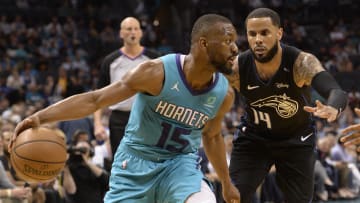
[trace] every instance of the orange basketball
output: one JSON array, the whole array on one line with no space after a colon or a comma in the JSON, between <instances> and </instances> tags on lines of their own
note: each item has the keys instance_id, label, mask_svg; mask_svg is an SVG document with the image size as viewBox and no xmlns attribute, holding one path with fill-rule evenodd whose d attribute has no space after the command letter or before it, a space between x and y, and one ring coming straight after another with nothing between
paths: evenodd
<instances>
[{"instance_id":1,"label":"orange basketball","mask_svg":"<svg viewBox=\"0 0 360 203\"><path fill-rule=\"evenodd\" d=\"M65 138L55 131L48 128L41 127L36 129L28 129L19 134L19 135L13 144L10 157L11 163L18 177L30 183L33 182L46 182L53 179L55 177L61 172L65 165L67 158L67 152Z\"/></svg>"}]
</instances>

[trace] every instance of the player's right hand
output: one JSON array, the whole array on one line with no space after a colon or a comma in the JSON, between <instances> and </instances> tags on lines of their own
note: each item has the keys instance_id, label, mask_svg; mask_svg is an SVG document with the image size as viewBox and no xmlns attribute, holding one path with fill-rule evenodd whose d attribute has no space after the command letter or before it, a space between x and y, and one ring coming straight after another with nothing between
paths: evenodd
<instances>
[{"instance_id":1,"label":"player's right hand","mask_svg":"<svg viewBox=\"0 0 360 203\"><path fill-rule=\"evenodd\" d=\"M12 148L12 147L18 135L25 130L31 128L37 128L40 126L40 122L39 117L35 114L33 115L28 117L23 120L19 123L17 125L15 129L14 133L11 138L9 143L8 150L10 153Z\"/></svg>"},{"instance_id":2,"label":"player's right hand","mask_svg":"<svg viewBox=\"0 0 360 203\"><path fill-rule=\"evenodd\" d=\"M240 203L240 194L236 187L231 183L223 183L222 181L222 185L223 189L222 188L223 196L225 201L231 203Z\"/></svg>"},{"instance_id":3,"label":"player's right hand","mask_svg":"<svg viewBox=\"0 0 360 203\"><path fill-rule=\"evenodd\" d=\"M308 106L304 106L304 110L312 114L317 117L327 119L327 122L332 122L336 120L339 112L338 111L338 110L331 106L323 104L318 100L316 100L316 106L314 107Z\"/></svg>"},{"instance_id":4,"label":"player's right hand","mask_svg":"<svg viewBox=\"0 0 360 203\"><path fill-rule=\"evenodd\" d=\"M344 143L346 145L359 145L360 143L360 124L355 124L351 125L341 131L341 134L346 136L341 137L340 141ZM360 116L360 110L359 108L355 108L354 110L358 116L359 118ZM360 151L360 147L358 147L358 151Z\"/></svg>"}]
</instances>

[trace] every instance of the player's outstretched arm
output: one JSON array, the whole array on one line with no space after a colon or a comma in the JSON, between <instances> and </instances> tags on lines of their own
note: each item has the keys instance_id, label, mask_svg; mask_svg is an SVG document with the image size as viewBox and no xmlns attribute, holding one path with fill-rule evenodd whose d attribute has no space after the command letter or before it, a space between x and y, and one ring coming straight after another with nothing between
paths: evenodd
<instances>
[{"instance_id":1,"label":"player's outstretched arm","mask_svg":"<svg viewBox=\"0 0 360 203\"><path fill-rule=\"evenodd\" d=\"M240 202L240 194L236 188L231 182L229 174L228 167L226 160L226 154L225 149L224 140L221 134L221 124L226 112L228 112L232 106L234 100L235 94L232 88L229 86L228 92L224 101L215 118L209 121L205 126L203 132L203 143L206 155L213 166L221 182L223 190L223 195L226 202Z\"/></svg>"},{"instance_id":2,"label":"player's outstretched arm","mask_svg":"<svg viewBox=\"0 0 360 203\"><path fill-rule=\"evenodd\" d=\"M163 80L164 78L163 65L160 59L150 60L139 65L124 76L122 80L97 90L75 95L65 99L46 108L37 112L25 119L16 126L15 132L11 142L10 143L10 148L17 135L26 129L37 127L45 123L57 121L70 120L81 118L93 113L98 109L120 102L132 96L138 92L144 92L153 95L159 94L162 87Z\"/></svg>"},{"instance_id":3,"label":"player's outstretched arm","mask_svg":"<svg viewBox=\"0 0 360 203\"><path fill-rule=\"evenodd\" d=\"M297 58L294 65L294 70L293 74L295 83L300 87L307 86L311 86L323 97L327 100L327 104L323 104L319 101L316 101L316 107L306 106L305 105L304 110L310 113L312 113L316 116L322 118L327 119L328 123L334 121L338 116L345 108L347 104L347 97L346 92L343 91L337 83L335 79L325 70L318 59L314 55L305 52L301 52Z\"/></svg>"},{"instance_id":4,"label":"player's outstretched arm","mask_svg":"<svg viewBox=\"0 0 360 203\"><path fill-rule=\"evenodd\" d=\"M359 145L360 143L360 124L355 124L351 125L341 131L341 134L344 135L346 135L341 138L341 142L342 142L346 145ZM360 117L360 109L358 108L356 108L354 109L358 117ZM360 147L356 150L359 151L360 151Z\"/></svg>"}]
</instances>

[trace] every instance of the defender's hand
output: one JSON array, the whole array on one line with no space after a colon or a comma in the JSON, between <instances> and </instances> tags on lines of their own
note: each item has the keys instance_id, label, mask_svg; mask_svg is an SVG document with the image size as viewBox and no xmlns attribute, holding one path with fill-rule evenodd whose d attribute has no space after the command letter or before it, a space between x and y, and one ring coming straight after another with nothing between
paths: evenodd
<instances>
[{"instance_id":1,"label":"defender's hand","mask_svg":"<svg viewBox=\"0 0 360 203\"><path fill-rule=\"evenodd\" d=\"M344 143L344 145L359 145L360 143L360 124L353 124L342 130L341 133L342 135L346 135L341 138L340 141ZM355 108L354 110L358 117L360 117L360 110L359 108ZM360 147L356 150L359 151L360 151Z\"/></svg>"},{"instance_id":2,"label":"defender's hand","mask_svg":"<svg viewBox=\"0 0 360 203\"><path fill-rule=\"evenodd\" d=\"M319 100L316 100L316 107L304 106L304 110L308 112L313 114L313 115L318 117L327 119L328 122L331 122L336 120L338 114L338 110L333 107L326 105L322 104Z\"/></svg>"}]
</instances>

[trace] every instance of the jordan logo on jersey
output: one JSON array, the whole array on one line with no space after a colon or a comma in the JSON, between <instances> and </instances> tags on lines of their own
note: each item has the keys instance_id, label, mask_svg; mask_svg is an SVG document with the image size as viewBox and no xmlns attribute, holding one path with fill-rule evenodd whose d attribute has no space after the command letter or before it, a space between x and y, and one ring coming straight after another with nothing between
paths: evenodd
<instances>
[{"instance_id":1,"label":"jordan logo on jersey","mask_svg":"<svg viewBox=\"0 0 360 203\"><path fill-rule=\"evenodd\" d=\"M275 95L267 97L263 99L258 100L252 103L251 102L251 106L260 108L263 107L270 107L274 108L279 116L283 118L289 118L293 116L297 113L298 109L298 102L294 100L293 100L285 94L281 95Z\"/></svg>"},{"instance_id":2,"label":"jordan logo on jersey","mask_svg":"<svg viewBox=\"0 0 360 203\"><path fill-rule=\"evenodd\" d=\"M179 92L178 84L178 80L173 86L171 89L171 90L175 90Z\"/></svg>"}]
</instances>

